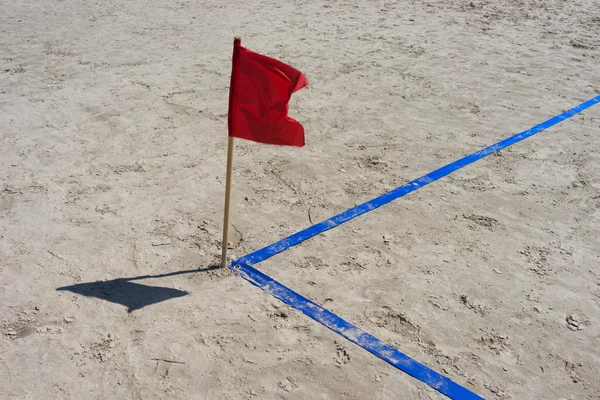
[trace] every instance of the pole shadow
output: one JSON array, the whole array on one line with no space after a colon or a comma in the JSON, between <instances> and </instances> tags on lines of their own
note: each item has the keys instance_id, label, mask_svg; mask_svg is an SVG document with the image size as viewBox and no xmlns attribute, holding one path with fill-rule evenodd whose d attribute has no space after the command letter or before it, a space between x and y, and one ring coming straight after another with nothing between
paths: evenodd
<instances>
[{"instance_id":1,"label":"pole shadow","mask_svg":"<svg viewBox=\"0 0 600 400\"><path fill-rule=\"evenodd\" d=\"M185 274L205 272L219 269L219 266L209 266L211 267L169 273L156 275L145 275L136 277L122 278L106 281L99 281L77 284L69 286L60 287L55 290L60 291L67 291L88 297L93 297L126 306L129 313L150 305L174 298L186 296L189 292L171 288L156 286L149 286L132 282L138 280L167 277Z\"/></svg>"}]
</instances>

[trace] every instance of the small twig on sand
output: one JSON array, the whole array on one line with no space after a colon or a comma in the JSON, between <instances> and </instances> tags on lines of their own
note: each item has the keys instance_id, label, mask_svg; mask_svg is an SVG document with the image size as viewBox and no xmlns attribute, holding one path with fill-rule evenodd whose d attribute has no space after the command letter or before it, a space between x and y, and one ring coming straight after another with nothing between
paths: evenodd
<instances>
[{"instance_id":1,"label":"small twig on sand","mask_svg":"<svg viewBox=\"0 0 600 400\"><path fill-rule=\"evenodd\" d=\"M151 360L157 361L161 361L170 363L185 364L185 362L178 361L174 360L171 360L159 358L152 358Z\"/></svg>"}]
</instances>

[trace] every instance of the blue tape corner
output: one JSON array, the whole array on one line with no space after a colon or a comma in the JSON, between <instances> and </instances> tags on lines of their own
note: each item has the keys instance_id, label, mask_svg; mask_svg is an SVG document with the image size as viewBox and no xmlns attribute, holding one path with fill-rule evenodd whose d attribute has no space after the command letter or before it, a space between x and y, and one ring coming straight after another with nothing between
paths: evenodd
<instances>
[{"instance_id":1,"label":"blue tape corner","mask_svg":"<svg viewBox=\"0 0 600 400\"><path fill-rule=\"evenodd\" d=\"M569 110L531 128L462 158L442 167L378 197L335 216L291 235L279 241L245 256L231 264L228 268L238 273L244 279L324 325L339 334L406 373L423 382L450 398L462 400L483 399L483 398L379 340L327 310L276 281L251 266L267 259L289 248L348 221L419 189L497 151L519 142L567 119L600 102L600 94Z\"/></svg>"}]
</instances>

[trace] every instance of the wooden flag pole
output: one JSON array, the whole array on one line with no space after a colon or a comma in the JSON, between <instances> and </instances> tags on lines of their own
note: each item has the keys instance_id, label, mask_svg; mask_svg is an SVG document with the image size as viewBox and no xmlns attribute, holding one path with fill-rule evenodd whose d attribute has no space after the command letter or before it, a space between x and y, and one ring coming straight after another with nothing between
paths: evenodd
<instances>
[{"instance_id":1,"label":"wooden flag pole","mask_svg":"<svg viewBox=\"0 0 600 400\"><path fill-rule=\"evenodd\" d=\"M228 138L227 169L226 176L226 186L225 195L224 214L222 248L221 266L222 268L226 267L227 263L228 234L229 230L230 208L230 201L232 177L232 170L234 147L234 137L230 136Z\"/></svg>"},{"instance_id":2,"label":"wooden flag pole","mask_svg":"<svg viewBox=\"0 0 600 400\"><path fill-rule=\"evenodd\" d=\"M228 235L229 230L230 208L230 201L232 177L232 170L234 146L234 137L230 136L228 138L227 169L226 174L226 186L225 195L224 214L222 248L221 267L226 267L227 261Z\"/></svg>"},{"instance_id":3,"label":"wooden flag pole","mask_svg":"<svg viewBox=\"0 0 600 400\"><path fill-rule=\"evenodd\" d=\"M232 72L230 86L228 121L228 128L229 132L228 143L226 182L223 229L222 248L221 267L224 268L227 266L227 256L230 212L230 198L231 194L232 172L234 145L234 137L230 134L234 131L233 122L231 118L231 112L235 82L234 81L235 74L234 73L237 60L237 47L235 46L241 44L241 37L234 37L234 48L232 60Z\"/></svg>"}]
</instances>

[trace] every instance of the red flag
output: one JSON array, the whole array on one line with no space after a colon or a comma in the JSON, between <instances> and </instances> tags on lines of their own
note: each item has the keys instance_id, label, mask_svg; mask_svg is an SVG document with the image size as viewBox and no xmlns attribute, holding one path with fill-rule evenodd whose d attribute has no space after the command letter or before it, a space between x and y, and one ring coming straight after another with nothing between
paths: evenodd
<instances>
[{"instance_id":1,"label":"red flag","mask_svg":"<svg viewBox=\"0 0 600 400\"><path fill-rule=\"evenodd\" d=\"M258 54L241 46L241 40L236 38L234 42L233 64L230 87L228 122L229 136L240 138L262 143L281 145L304 146L304 127L297 121L288 116L288 103L293 93L309 84L301 72L290 66L272 58Z\"/></svg>"}]
</instances>

